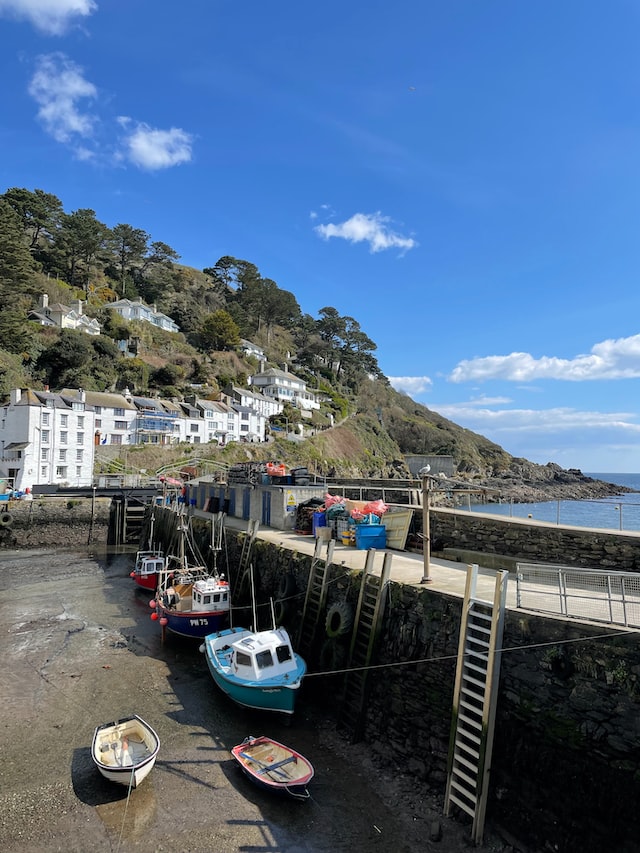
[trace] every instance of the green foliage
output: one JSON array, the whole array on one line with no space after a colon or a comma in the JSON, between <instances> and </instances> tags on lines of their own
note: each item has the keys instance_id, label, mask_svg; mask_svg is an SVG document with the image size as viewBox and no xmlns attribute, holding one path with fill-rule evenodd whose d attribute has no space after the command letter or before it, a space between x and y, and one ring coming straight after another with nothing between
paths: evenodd
<instances>
[{"instance_id":1,"label":"green foliage","mask_svg":"<svg viewBox=\"0 0 640 853\"><path fill-rule=\"evenodd\" d=\"M206 351L225 351L233 349L239 345L240 339L238 326L228 312L223 310L217 310L207 316L201 324L199 332L199 339L200 347Z\"/></svg>"}]
</instances>

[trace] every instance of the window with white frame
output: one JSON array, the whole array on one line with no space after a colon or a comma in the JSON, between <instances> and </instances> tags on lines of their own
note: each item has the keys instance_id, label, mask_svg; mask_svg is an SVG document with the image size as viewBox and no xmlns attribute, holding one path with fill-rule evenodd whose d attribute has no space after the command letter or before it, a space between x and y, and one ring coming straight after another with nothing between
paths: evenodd
<instances>
[{"instance_id":1,"label":"window with white frame","mask_svg":"<svg viewBox=\"0 0 640 853\"><path fill-rule=\"evenodd\" d=\"M76 460L77 462L81 462L83 461L83 457L84 451L82 450L77 450L76 453Z\"/></svg>"},{"instance_id":2,"label":"window with white frame","mask_svg":"<svg viewBox=\"0 0 640 853\"><path fill-rule=\"evenodd\" d=\"M44 461L48 461L49 457L49 448L42 448L41 451L41 460Z\"/></svg>"},{"instance_id":3,"label":"window with white frame","mask_svg":"<svg viewBox=\"0 0 640 853\"><path fill-rule=\"evenodd\" d=\"M118 430L123 430L124 432L127 428L127 422L122 420L116 420L115 423L114 428Z\"/></svg>"},{"instance_id":4,"label":"window with white frame","mask_svg":"<svg viewBox=\"0 0 640 853\"><path fill-rule=\"evenodd\" d=\"M77 435L77 439L76 443L79 444L84 444L85 434L82 432L78 432Z\"/></svg>"},{"instance_id":5,"label":"window with white frame","mask_svg":"<svg viewBox=\"0 0 640 853\"><path fill-rule=\"evenodd\" d=\"M61 427L67 427L68 425L68 415L64 414L62 414L60 419L60 423Z\"/></svg>"},{"instance_id":6,"label":"window with white frame","mask_svg":"<svg viewBox=\"0 0 640 853\"><path fill-rule=\"evenodd\" d=\"M79 429L83 429L84 427L85 416L78 416L77 421L77 425Z\"/></svg>"},{"instance_id":7,"label":"window with white frame","mask_svg":"<svg viewBox=\"0 0 640 853\"><path fill-rule=\"evenodd\" d=\"M119 434L111 434L111 444L116 445L121 445L122 443L122 436Z\"/></svg>"},{"instance_id":8,"label":"window with white frame","mask_svg":"<svg viewBox=\"0 0 640 853\"><path fill-rule=\"evenodd\" d=\"M59 452L59 461L62 462L66 462L67 456L67 450L65 449L60 449Z\"/></svg>"},{"instance_id":9,"label":"window with white frame","mask_svg":"<svg viewBox=\"0 0 640 853\"><path fill-rule=\"evenodd\" d=\"M65 466L57 466L56 469L56 477L60 479L65 479L67 475L67 467Z\"/></svg>"},{"instance_id":10,"label":"window with white frame","mask_svg":"<svg viewBox=\"0 0 640 853\"><path fill-rule=\"evenodd\" d=\"M64 444L68 443L68 432L66 431L61 431L60 436L60 441L63 445Z\"/></svg>"},{"instance_id":11,"label":"window with white frame","mask_svg":"<svg viewBox=\"0 0 640 853\"><path fill-rule=\"evenodd\" d=\"M48 468L46 465L42 465L44 466L41 466L41 477L46 480L48 472Z\"/></svg>"},{"instance_id":12,"label":"window with white frame","mask_svg":"<svg viewBox=\"0 0 640 853\"><path fill-rule=\"evenodd\" d=\"M50 439L50 431L48 430L42 430L42 442L45 443L49 443Z\"/></svg>"},{"instance_id":13,"label":"window with white frame","mask_svg":"<svg viewBox=\"0 0 640 853\"><path fill-rule=\"evenodd\" d=\"M42 425L48 426L50 423L50 413L46 412L42 413L41 421Z\"/></svg>"},{"instance_id":14,"label":"window with white frame","mask_svg":"<svg viewBox=\"0 0 640 853\"><path fill-rule=\"evenodd\" d=\"M76 477L81 477L82 473L82 467L80 466L76 466Z\"/></svg>"}]
</instances>

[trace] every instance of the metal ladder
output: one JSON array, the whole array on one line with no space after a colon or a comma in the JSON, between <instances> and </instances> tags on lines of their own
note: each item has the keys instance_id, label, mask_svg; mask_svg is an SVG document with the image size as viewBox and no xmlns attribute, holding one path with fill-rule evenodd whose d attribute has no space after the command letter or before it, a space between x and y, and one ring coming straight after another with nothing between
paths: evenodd
<instances>
[{"instance_id":1,"label":"metal ladder","mask_svg":"<svg viewBox=\"0 0 640 853\"><path fill-rule=\"evenodd\" d=\"M326 543L326 556L322 559L323 542L317 538L315 545L314 553L310 569L297 642L297 646L302 654L308 654L312 648L316 635L318 625L326 602L329 568L332 562L335 543L333 539Z\"/></svg>"},{"instance_id":2,"label":"metal ladder","mask_svg":"<svg viewBox=\"0 0 640 853\"><path fill-rule=\"evenodd\" d=\"M241 553L238 563L237 570L237 581L232 587L234 600L238 600L245 592L248 593L250 586L250 577L252 567L250 563L251 552L260 526L260 522L252 519L248 521L247 526L246 534L243 538Z\"/></svg>"},{"instance_id":3,"label":"metal ladder","mask_svg":"<svg viewBox=\"0 0 640 853\"><path fill-rule=\"evenodd\" d=\"M349 734L351 741L355 743L362 737L364 725L364 715L369 667L380 631L384 614L386 599L385 591L390 577L392 554L385 553L380 578L372 573L375 550L370 548L367 554L361 582L350 645L348 660L349 671L345 674L342 698L337 721L338 728Z\"/></svg>"},{"instance_id":4,"label":"metal ladder","mask_svg":"<svg viewBox=\"0 0 640 853\"><path fill-rule=\"evenodd\" d=\"M494 596L493 601L486 601L476 597L478 565L468 566L459 644L450 741L448 773L443 814L450 815L454 805L473 818L472 837L475 845L482 844L491 763L500 667L508 572L503 570L496 573Z\"/></svg>"}]
</instances>

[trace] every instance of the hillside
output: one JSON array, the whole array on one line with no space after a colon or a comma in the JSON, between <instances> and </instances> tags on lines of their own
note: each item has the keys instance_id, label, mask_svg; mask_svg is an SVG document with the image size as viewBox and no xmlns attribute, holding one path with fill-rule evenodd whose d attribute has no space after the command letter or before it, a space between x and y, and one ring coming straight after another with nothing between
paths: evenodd
<instances>
[{"instance_id":1,"label":"hillside","mask_svg":"<svg viewBox=\"0 0 640 853\"><path fill-rule=\"evenodd\" d=\"M317 318L302 313L294 294L281 289L248 261L225 256L203 271L179 264L175 250L128 223L107 228L89 207L67 214L60 200L45 191L12 188L0 196L0 398L6 399L13 387L123 391L127 387L133 394L178 399L195 392L201 397L215 400L228 385L246 386L248 376L266 367L288 367L324 402L308 419L288 403L271 425L293 431L302 424L308 437L304 442L272 441L266 446L200 447L201 455L227 462L251 458L275 458L325 476L406 478L405 454L447 455L454 458L457 480L495 487L499 496L531 501L548 497L594 497L621 491L550 463L544 467L513 457L488 439L464 429L391 388L375 357L376 345L353 317L343 316L332 306L320 307ZM126 464L151 472L193 454L193 446L172 449L128 448ZM128 321L110 307L122 299L153 305L179 332L165 330L145 321ZM241 340L249 340L264 352L264 363L242 353ZM74 328L62 328L50 319L54 312L70 310ZM86 323L97 324L100 334L85 335Z\"/></svg>"}]
</instances>

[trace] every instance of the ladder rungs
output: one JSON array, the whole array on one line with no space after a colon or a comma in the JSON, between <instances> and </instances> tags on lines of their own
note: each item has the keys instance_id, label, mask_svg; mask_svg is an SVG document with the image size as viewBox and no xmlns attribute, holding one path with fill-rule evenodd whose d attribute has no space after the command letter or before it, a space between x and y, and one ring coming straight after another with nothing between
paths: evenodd
<instances>
[{"instance_id":1,"label":"ladder rungs","mask_svg":"<svg viewBox=\"0 0 640 853\"><path fill-rule=\"evenodd\" d=\"M474 684L484 690L486 685L486 679L482 681L465 672L463 676L464 681L469 683ZM464 666L465 669L470 669L482 675L486 675L486 672L481 670L473 665L467 662Z\"/></svg>"},{"instance_id":2,"label":"ladder rungs","mask_svg":"<svg viewBox=\"0 0 640 853\"><path fill-rule=\"evenodd\" d=\"M470 807L470 806L462 801L452 793L449 793L449 800L463 811L472 817L475 817L475 808Z\"/></svg>"},{"instance_id":3,"label":"ladder rungs","mask_svg":"<svg viewBox=\"0 0 640 853\"><path fill-rule=\"evenodd\" d=\"M454 746L456 751L460 750L468 754L474 759L478 761L480 757L479 751L475 749L463 740L456 738ZM480 738L475 738L478 746L480 745ZM467 734L468 735L463 735L467 739L471 739L471 736Z\"/></svg>"},{"instance_id":4,"label":"ladder rungs","mask_svg":"<svg viewBox=\"0 0 640 853\"><path fill-rule=\"evenodd\" d=\"M477 802L477 797L473 792L469 792L465 787L459 784L454 776L452 776L451 781L451 787L454 788L474 806Z\"/></svg>"},{"instance_id":5,"label":"ladder rungs","mask_svg":"<svg viewBox=\"0 0 640 853\"><path fill-rule=\"evenodd\" d=\"M482 722L478 722L464 714L459 712L458 719L459 723L463 723L470 726L475 729L482 731Z\"/></svg>"},{"instance_id":6,"label":"ladder rungs","mask_svg":"<svg viewBox=\"0 0 640 853\"><path fill-rule=\"evenodd\" d=\"M460 699L459 706L464 708L471 713L475 713L482 718L484 710L483 707L478 707L470 703Z\"/></svg>"},{"instance_id":7,"label":"ladder rungs","mask_svg":"<svg viewBox=\"0 0 640 853\"><path fill-rule=\"evenodd\" d=\"M469 760L461 755L456 751L454 754L453 761L461 764L473 773L474 773L477 779L478 772L478 768L477 763L469 761Z\"/></svg>"}]
</instances>

